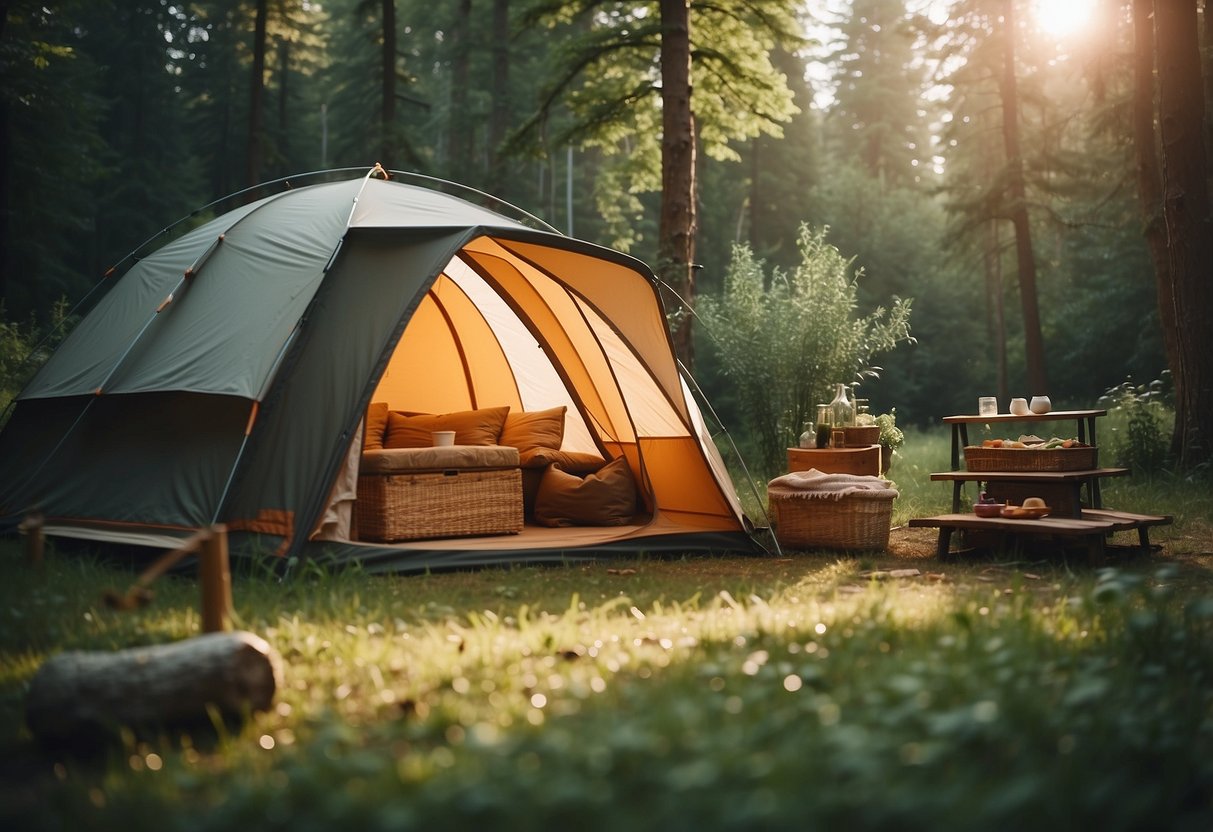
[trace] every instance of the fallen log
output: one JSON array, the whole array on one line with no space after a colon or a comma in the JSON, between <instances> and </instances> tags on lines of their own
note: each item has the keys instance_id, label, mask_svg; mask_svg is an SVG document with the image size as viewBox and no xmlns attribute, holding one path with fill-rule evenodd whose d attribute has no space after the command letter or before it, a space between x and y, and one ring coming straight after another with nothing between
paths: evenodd
<instances>
[{"instance_id":1,"label":"fallen log","mask_svg":"<svg viewBox=\"0 0 1213 832\"><path fill-rule=\"evenodd\" d=\"M62 653L48 659L35 674L27 696L26 721L33 735L47 742L66 742L111 732L120 727L167 727L189 723L209 723L213 712L226 719L239 718L253 712L268 710L281 683L281 659L269 644L251 632L214 632L172 643L110 652L76 651Z\"/></svg>"}]
</instances>

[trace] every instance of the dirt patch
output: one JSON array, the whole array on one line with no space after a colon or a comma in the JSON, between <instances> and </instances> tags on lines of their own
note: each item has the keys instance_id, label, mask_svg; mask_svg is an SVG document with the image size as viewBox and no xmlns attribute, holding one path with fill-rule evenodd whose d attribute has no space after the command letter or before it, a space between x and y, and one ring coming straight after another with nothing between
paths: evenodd
<instances>
[{"instance_id":1,"label":"dirt patch","mask_svg":"<svg viewBox=\"0 0 1213 832\"><path fill-rule=\"evenodd\" d=\"M917 560L922 559L931 559L935 557L938 531L932 528L912 528L905 526L893 527L890 533L888 552L892 557Z\"/></svg>"}]
</instances>

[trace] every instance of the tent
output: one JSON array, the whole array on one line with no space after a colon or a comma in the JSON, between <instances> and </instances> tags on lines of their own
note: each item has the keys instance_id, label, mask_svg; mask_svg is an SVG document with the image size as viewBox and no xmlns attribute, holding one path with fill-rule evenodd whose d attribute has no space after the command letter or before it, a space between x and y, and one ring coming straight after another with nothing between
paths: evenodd
<instances>
[{"instance_id":1,"label":"tent","mask_svg":"<svg viewBox=\"0 0 1213 832\"><path fill-rule=\"evenodd\" d=\"M232 552L360 560L370 570L411 571L447 566L589 558L620 552L760 552L718 450L675 359L654 275L632 257L530 225L442 191L380 176L378 166L367 176L290 188L217 216L144 257L118 278L23 390L0 437L0 513L10 522L40 511L49 535L169 548L208 523L227 525ZM638 491L638 515L624 525L545 527L528 521L519 533L384 542L361 539L339 510L359 501L355 476L370 406L380 401L399 413L444 413L507 405L514 413L566 407L561 450L625 459Z\"/></svg>"}]
</instances>

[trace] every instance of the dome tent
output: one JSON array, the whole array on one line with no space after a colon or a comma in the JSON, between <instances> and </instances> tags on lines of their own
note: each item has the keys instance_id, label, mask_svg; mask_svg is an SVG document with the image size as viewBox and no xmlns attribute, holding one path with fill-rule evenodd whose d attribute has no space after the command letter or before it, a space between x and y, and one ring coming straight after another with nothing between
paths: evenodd
<instances>
[{"instance_id":1,"label":"dome tent","mask_svg":"<svg viewBox=\"0 0 1213 832\"><path fill-rule=\"evenodd\" d=\"M50 535L170 547L201 527L218 521L229 527L231 550L359 560L370 569L412 571L446 566L595 557L613 552L758 551L727 472L678 368L653 274L629 256L528 225L437 190L375 176L378 166L364 177L292 188L222 214L137 261L89 312L22 392L0 438L0 511L10 522L38 510ZM526 528L521 534L415 540L388 545L320 531L357 453L368 405L382 401L400 412L441 413L499 405L525 411L567 406L562 449L626 459L647 510L639 521L611 527Z\"/></svg>"}]
</instances>

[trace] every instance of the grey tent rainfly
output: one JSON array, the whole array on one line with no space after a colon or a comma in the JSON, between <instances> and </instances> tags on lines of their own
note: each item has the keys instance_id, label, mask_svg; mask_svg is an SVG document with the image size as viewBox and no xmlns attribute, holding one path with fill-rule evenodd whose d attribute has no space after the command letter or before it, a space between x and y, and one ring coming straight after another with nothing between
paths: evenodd
<instances>
[{"instance_id":1,"label":"grey tent rainfly","mask_svg":"<svg viewBox=\"0 0 1213 832\"><path fill-rule=\"evenodd\" d=\"M217 216L143 257L118 277L21 393L0 436L0 512L8 524L41 512L48 535L170 548L200 527L223 522L233 551L360 561L370 570L411 570L669 551L760 552L718 450L675 359L655 279L646 265L626 255L530 225L437 189L390 178L377 166L364 176L292 187ZM411 525L411 497L425 492L417 465L441 487L457 481L461 462L435 453L473 453L506 490L448 505L426 505L436 526ZM492 501L522 522L452 531L443 523ZM606 481L628 483L623 514L592 510ZM448 416L457 434L454 449L420 448ZM405 502L372 507L368 492L386 481ZM412 533L367 533L379 520L384 513L387 528L421 529ZM537 418L551 428L539 438L525 435ZM526 475L526 499L517 496L517 467Z\"/></svg>"}]
</instances>

